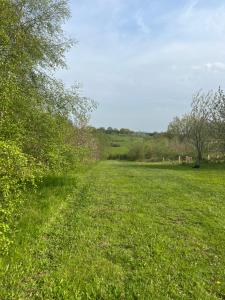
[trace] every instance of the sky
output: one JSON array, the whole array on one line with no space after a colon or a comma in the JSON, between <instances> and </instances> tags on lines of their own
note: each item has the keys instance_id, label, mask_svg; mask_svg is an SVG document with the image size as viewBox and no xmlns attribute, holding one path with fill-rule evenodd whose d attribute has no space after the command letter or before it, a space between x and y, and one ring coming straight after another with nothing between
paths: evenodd
<instances>
[{"instance_id":1,"label":"sky","mask_svg":"<svg viewBox=\"0 0 225 300\"><path fill-rule=\"evenodd\" d=\"M92 114L91 125L98 127L128 128L133 130L153 132L166 130L169 122L176 116L180 116L189 110L193 93L202 89L206 91L225 86L225 0L211 0L92 0L70 0L71 17L64 26L66 34L77 41L76 45L67 53L66 58L68 69L59 71L56 75L69 85L77 82L81 83L82 94L95 100L98 104L97 110Z\"/></svg>"}]
</instances>

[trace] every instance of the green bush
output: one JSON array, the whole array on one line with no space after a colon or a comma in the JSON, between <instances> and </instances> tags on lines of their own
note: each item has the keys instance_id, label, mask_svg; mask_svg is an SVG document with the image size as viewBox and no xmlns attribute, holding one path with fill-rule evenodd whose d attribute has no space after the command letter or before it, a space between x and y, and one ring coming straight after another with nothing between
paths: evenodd
<instances>
[{"instance_id":1,"label":"green bush","mask_svg":"<svg viewBox=\"0 0 225 300\"><path fill-rule=\"evenodd\" d=\"M90 157L90 155L88 147L83 146L79 146L75 147L71 145L67 145L63 144L65 145L58 145L58 148L54 147L48 154L48 168L54 173L58 173L65 172L65 171L78 166L88 158Z\"/></svg>"},{"instance_id":2,"label":"green bush","mask_svg":"<svg viewBox=\"0 0 225 300\"><path fill-rule=\"evenodd\" d=\"M140 144L136 144L132 147L131 148L128 153L128 159L132 161L143 161L145 158L145 153L144 144L142 143Z\"/></svg>"},{"instance_id":3,"label":"green bush","mask_svg":"<svg viewBox=\"0 0 225 300\"><path fill-rule=\"evenodd\" d=\"M19 212L19 210L22 200L22 193L26 187L28 183L35 184L35 178L40 177L41 173L41 168L36 167L33 160L23 153L19 147L13 144L8 142L0 141L0 254L6 253L11 242L10 238L12 227L15 223L15 220Z\"/></svg>"}]
</instances>

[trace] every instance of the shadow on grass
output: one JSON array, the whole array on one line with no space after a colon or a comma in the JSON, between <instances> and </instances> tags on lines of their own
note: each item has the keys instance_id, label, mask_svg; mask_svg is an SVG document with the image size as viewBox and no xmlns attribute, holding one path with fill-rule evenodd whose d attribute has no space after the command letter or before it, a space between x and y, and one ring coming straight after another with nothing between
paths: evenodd
<instances>
[{"instance_id":1,"label":"shadow on grass","mask_svg":"<svg viewBox=\"0 0 225 300\"><path fill-rule=\"evenodd\" d=\"M66 175L50 175L43 177L41 181L38 184L38 189L49 188L61 188L73 185L74 184L75 186L76 182L76 181L74 177L64 174Z\"/></svg>"}]
</instances>

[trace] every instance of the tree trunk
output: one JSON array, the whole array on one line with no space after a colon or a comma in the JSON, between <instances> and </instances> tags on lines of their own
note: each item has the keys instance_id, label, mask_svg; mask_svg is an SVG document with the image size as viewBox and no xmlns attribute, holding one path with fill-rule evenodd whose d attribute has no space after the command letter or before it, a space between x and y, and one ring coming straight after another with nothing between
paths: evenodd
<instances>
[{"instance_id":1,"label":"tree trunk","mask_svg":"<svg viewBox=\"0 0 225 300\"><path fill-rule=\"evenodd\" d=\"M195 164L194 168L200 168L200 166L202 159L202 154L200 150L198 150L197 158Z\"/></svg>"}]
</instances>

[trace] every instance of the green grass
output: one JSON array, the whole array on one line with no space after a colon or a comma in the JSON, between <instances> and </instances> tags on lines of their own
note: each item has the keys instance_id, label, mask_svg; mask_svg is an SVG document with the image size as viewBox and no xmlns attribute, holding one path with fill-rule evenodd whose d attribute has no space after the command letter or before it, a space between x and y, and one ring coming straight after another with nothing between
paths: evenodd
<instances>
[{"instance_id":1,"label":"green grass","mask_svg":"<svg viewBox=\"0 0 225 300\"><path fill-rule=\"evenodd\" d=\"M115 156L116 155L123 155L128 154L129 151L133 145L139 143L139 144L144 142L142 141L147 141L148 137L142 138L144 137L139 136L127 135L111 134L107 136L110 138L110 142L113 144L118 144L119 147L109 147L108 151L109 155Z\"/></svg>"},{"instance_id":2,"label":"green grass","mask_svg":"<svg viewBox=\"0 0 225 300\"><path fill-rule=\"evenodd\" d=\"M198 300L217 299L225 299L225 168L221 165L215 166L205 165L199 171L186 166L159 164L116 162L109 161L100 163L82 174L69 174L61 178L50 178L43 183L36 194L29 195L26 207L15 236L15 243L9 256L3 260L0 285L0 299L129 299L194 299Z\"/></svg>"}]
</instances>

